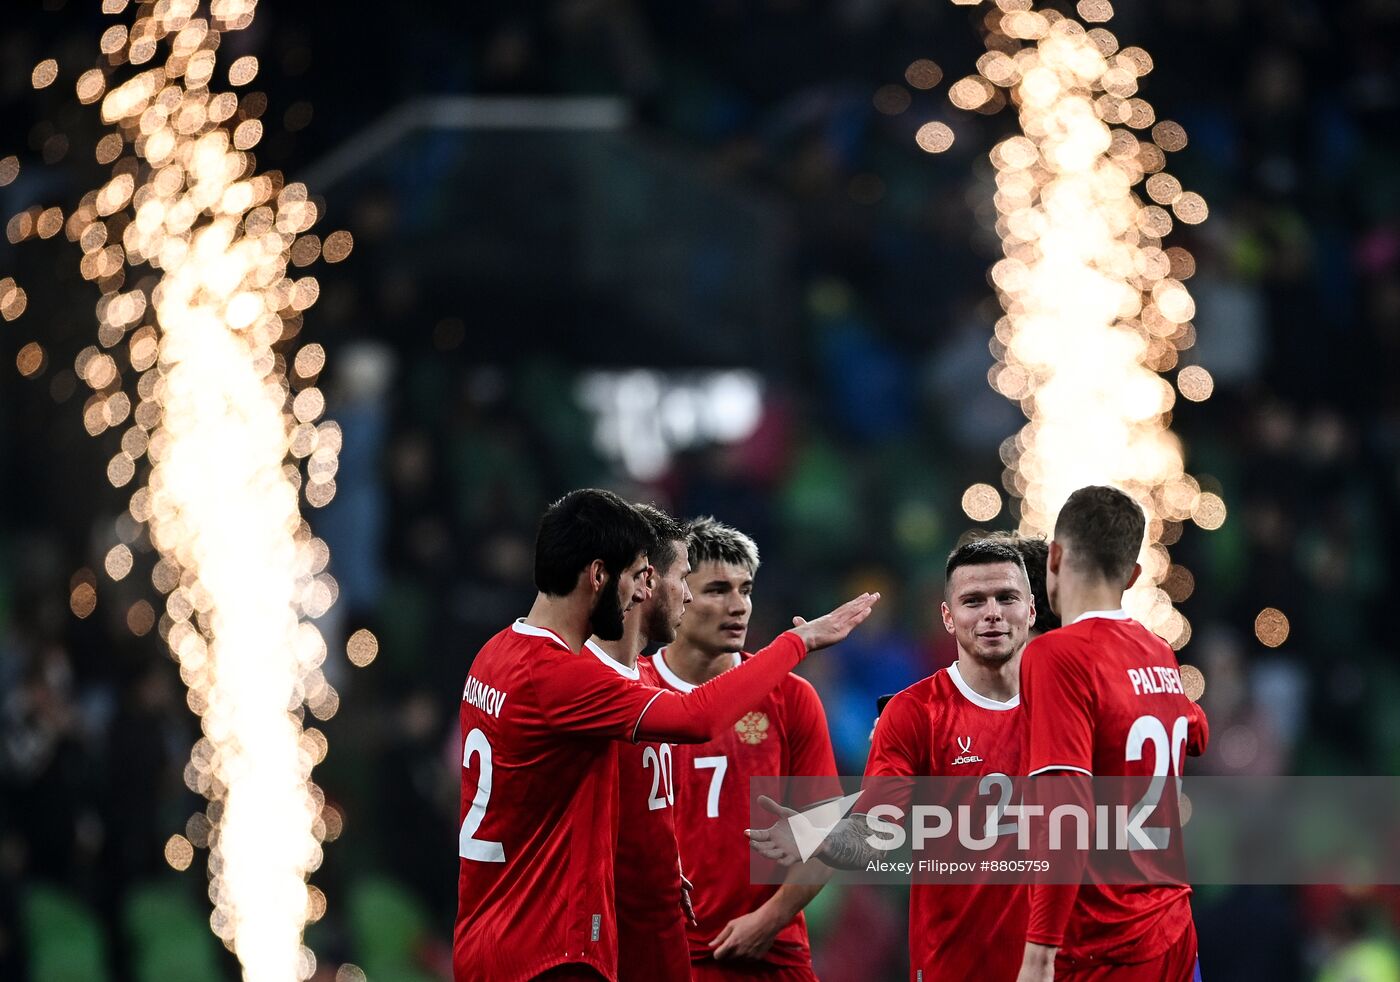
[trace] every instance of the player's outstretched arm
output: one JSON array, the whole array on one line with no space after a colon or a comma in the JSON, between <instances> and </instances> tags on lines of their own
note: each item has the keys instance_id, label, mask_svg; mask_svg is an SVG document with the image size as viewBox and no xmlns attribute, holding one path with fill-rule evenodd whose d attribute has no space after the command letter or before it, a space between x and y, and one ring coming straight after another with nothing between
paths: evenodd
<instances>
[{"instance_id":1,"label":"player's outstretched arm","mask_svg":"<svg viewBox=\"0 0 1400 982\"><path fill-rule=\"evenodd\" d=\"M872 861L884 856L869 843L872 833L864 815L856 814L841 820L827 833L812 858L831 868L851 870L863 869ZM780 819L770 828L745 830L752 848L767 858L789 867L803 861L792 828L792 820L805 821L804 817L796 811L781 805L764 795L759 796L759 805Z\"/></svg>"},{"instance_id":2,"label":"player's outstretched arm","mask_svg":"<svg viewBox=\"0 0 1400 982\"><path fill-rule=\"evenodd\" d=\"M681 743L703 743L713 738L756 706L768 692L777 686L807 653L839 642L867 618L881 595L865 593L812 622L795 617L796 626L742 664L684 694L658 690L644 709L631 734L633 740Z\"/></svg>"}]
</instances>

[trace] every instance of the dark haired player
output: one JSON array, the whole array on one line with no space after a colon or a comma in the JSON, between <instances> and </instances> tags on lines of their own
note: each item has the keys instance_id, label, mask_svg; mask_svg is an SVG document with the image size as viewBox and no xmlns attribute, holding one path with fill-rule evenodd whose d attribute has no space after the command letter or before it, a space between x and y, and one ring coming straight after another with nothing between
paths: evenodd
<instances>
[{"instance_id":1,"label":"dark haired player","mask_svg":"<svg viewBox=\"0 0 1400 982\"><path fill-rule=\"evenodd\" d=\"M958 654L955 663L893 696L877 722L865 773L867 794L857 805L858 813L838 824L815 854L834 868L857 869L882 856L866 842L871 833L863 813L875 804L907 805L913 779L920 777L980 777L989 795L1011 792L1011 775L1022 774L1023 718L1019 701L1019 664L1029 631L1037 617L1026 570L1013 542L984 537L962 544L947 558L943 623L956 640ZM982 979L992 982L1011 982L1017 975L1027 916L1027 886L986 884L935 884L911 883L909 934L911 979L922 982ZM788 864L798 856L785 820L768 829L750 832L755 850ZM792 811L769 806L786 817Z\"/></svg>"},{"instance_id":2,"label":"dark haired player","mask_svg":"<svg viewBox=\"0 0 1400 982\"><path fill-rule=\"evenodd\" d=\"M1046 590L1046 570L1049 548L1048 540L1042 536L1031 536L1013 532L996 532L990 538L1010 544L1020 555L1027 572L1036 614L1028 636L1031 641L1047 632L1057 629L1062 625L1060 619L1051 608Z\"/></svg>"},{"instance_id":3,"label":"dark haired player","mask_svg":"<svg viewBox=\"0 0 1400 982\"><path fill-rule=\"evenodd\" d=\"M778 795L787 776L831 778L832 792L838 792L835 761L824 712L814 687L796 674L787 676L737 721L703 745L676 748L675 769L678 792L678 837L686 871L695 882L695 922L689 928L692 975L696 980L735 978L815 980L802 909L821 889L820 883L794 881L779 885L751 883L750 854L743 841L749 812L751 778L770 779ZM673 642L650 659L668 686L682 693L741 669L752 658L742 654L752 608L752 588L759 563L758 548L750 537L711 518L700 518L689 525L690 585L694 599Z\"/></svg>"},{"instance_id":4,"label":"dark haired player","mask_svg":"<svg viewBox=\"0 0 1400 982\"><path fill-rule=\"evenodd\" d=\"M682 982L691 978L685 911L689 902L681 870L676 833L673 767L674 747L665 742L616 743L618 763L618 836L615 869L618 936L618 982ZM686 578L690 571L685 526L652 505L637 505L637 509L649 523L656 545L649 557L653 572L650 597L625 612L623 637L617 641L589 640L586 646L608 659L623 677L656 687L662 682L650 660L639 656L652 645L672 642L692 597Z\"/></svg>"},{"instance_id":5,"label":"dark haired player","mask_svg":"<svg viewBox=\"0 0 1400 982\"><path fill-rule=\"evenodd\" d=\"M1122 611L1122 596L1141 573L1137 561L1145 530L1145 514L1131 497L1112 487L1092 486L1073 492L1059 513L1047 561L1047 595L1065 625L1030 644L1021 663L1021 691L1029 736L1028 773L1094 776L1180 776L1190 740L1193 706L1182 689L1177 658L1168 644ZM1020 982L1048 982L1053 978L1123 982L1185 982L1198 972L1196 937L1186 885L1073 883L1064 885L1036 884L1031 887L1029 925Z\"/></svg>"},{"instance_id":6,"label":"dark haired player","mask_svg":"<svg viewBox=\"0 0 1400 982\"><path fill-rule=\"evenodd\" d=\"M617 760L611 740L702 742L731 724L782 680L806 653L838 642L866 618L878 595L864 595L812 622L801 621L740 669L685 695L630 682L583 645L590 633L611 641L623 637L623 608L647 599L648 552L655 547L648 523L636 509L610 492L587 488L567 495L544 512L536 542L535 579L539 592L528 615L491 638L473 660L462 698L463 766L458 911L454 935L455 980L592 979L616 979L617 966L613 844L617 826Z\"/></svg>"}]
</instances>

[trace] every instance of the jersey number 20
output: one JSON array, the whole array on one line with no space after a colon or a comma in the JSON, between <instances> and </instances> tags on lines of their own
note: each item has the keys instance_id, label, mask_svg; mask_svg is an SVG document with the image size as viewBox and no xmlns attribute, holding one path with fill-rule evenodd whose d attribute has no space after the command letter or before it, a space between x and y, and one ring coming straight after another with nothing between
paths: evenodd
<instances>
[{"instance_id":1,"label":"jersey number 20","mask_svg":"<svg viewBox=\"0 0 1400 982\"><path fill-rule=\"evenodd\" d=\"M648 798L648 810L663 810L670 804L674 804L674 794L672 772L672 753L670 744L661 743L658 748L646 745L643 750L642 762L644 770L653 770L651 792Z\"/></svg>"},{"instance_id":2,"label":"jersey number 20","mask_svg":"<svg viewBox=\"0 0 1400 982\"><path fill-rule=\"evenodd\" d=\"M1188 740L1188 720L1184 717L1177 717L1173 722L1170 736L1164 723L1155 716L1145 715L1135 720L1128 733L1125 757L1127 761L1142 761L1147 743L1153 746L1154 762L1152 779L1147 790L1130 811L1131 818L1145 811L1149 816L1158 806L1169 774L1175 772L1177 794L1181 789L1181 775L1180 760ZM1167 849L1170 843L1171 831L1170 827L1143 827L1143 833L1155 849ZM1134 840L1129 845L1130 850L1145 848Z\"/></svg>"}]
</instances>

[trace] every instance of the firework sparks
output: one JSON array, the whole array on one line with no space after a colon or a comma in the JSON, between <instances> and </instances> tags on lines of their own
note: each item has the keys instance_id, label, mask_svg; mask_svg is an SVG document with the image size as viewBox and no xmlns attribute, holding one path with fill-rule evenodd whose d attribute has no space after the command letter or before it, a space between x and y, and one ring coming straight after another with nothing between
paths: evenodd
<instances>
[{"instance_id":1,"label":"firework sparks","mask_svg":"<svg viewBox=\"0 0 1400 982\"><path fill-rule=\"evenodd\" d=\"M996 170L997 227L1005 254L990 273L1005 311L992 346L998 360L988 379L998 392L1020 403L1030 422L1001 448L1007 488L1020 497L1023 531L1046 532L1067 495L1084 484L1112 483L1133 493L1146 509L1150 531L1141 557L1144 573L1126 600L1132 613L1179 648L1190 638L1190 627L1163 586L1173 568L1167 549L1187 518L1212 528L1224 520L1224 503L1185 472L1181 444L1169 428L1176 392L1160 373L1170 371L1193 340L1194 303L1183 282L1195 267L1186 251L1162 246L1175 221L1194 224L1206 218L1206 202L1164 171L1167 150L1179 149L1187 139L1179 124L1156 121L1153 107L1137 95L1139 78L1151 71L1151 57L1140 48L1120 48L1112 33L1051 11L1035 11L1028 0L1001 0L987 18L989 51L978 62L979 74L959 81L948 94L959 108L980 108L998 88L1008 90L1023 132L999 143L990 154ZM1197 401L1210 395L1210 376L1201 369L1187 369L1180 378L1182 394ZM1097 22L1112 16L1107 4L1085 0L1080 15ZM1141 140L1136 132L1148 129L1154 139ZM1150 201L1133 192L1141 182Z\"/></svg>"},{"instance_id":2,"label":"firework sparks","mask_svg":"<svg viewBox=\"0 0 1400 982\"><path fill-rule=\"evenodd\" d=\"M12 241L65 231L82 249L81 274L100 287L98 343L79 353L74 371L91 389L83 421L93 436L129 422L106 474L115 487L131 485L148 460L147 480L130 499L130 518L146 524L160 557L151 579L167 597L158 625L187 684L189 707L202 717L203 738L195 745L184 778L211 803L166 844L166 861L179 870L191 865L193 845L208 846L212 929L237 955L249 981L309 978L316 959L301 943L304 924L325 912L325 896L306 882L338 817L309 777L328 749L320 731L302 728L303 705L321 720L334 714L339 698L320 670L327 646L310 620L324 614L336 598L336 583L324 572L329 552L300 516L299 495L316 507L333 498L341 432L333 422L317 423L326 402L314 382L326 359L319 345L285 350L320 291L313 276L288 277L288 265L343 259L352 246L348 234L308 235L318 213L304 187L258 171L250 151L261 138L262 95L214 91L220 36L251 23L257 0L212 0L205 19L196 0L138 4L131 26L113 25L101 37L99 67L82 73L75 86L80 103L99 103L103 120L115 128L97 146L97 161L111 165L111 177L65 217L57 207L15 215L8 229ZM116 580L131 572L134 556L124 543L110 550L103 567ZM85 617L97 600L92 575L73 585L71 607ZM257 59L247 55L228 66L229 83L244 86L257 75ZM151 630L158 611L140 600L126 616L137 635ZM23 311L24 292L6 279L0 302L7 316ZM22 351L16 366L26 376L41 369L45 352L36 344ZM45 61L34 70L35 87L53 83L58 66ZM144 264L159 273L127 288L127 274ZM18 165L0 160L0 183L11 178ZM108 0L103 11L120 14L127 3Z\"/></svg>"}]
</instances>

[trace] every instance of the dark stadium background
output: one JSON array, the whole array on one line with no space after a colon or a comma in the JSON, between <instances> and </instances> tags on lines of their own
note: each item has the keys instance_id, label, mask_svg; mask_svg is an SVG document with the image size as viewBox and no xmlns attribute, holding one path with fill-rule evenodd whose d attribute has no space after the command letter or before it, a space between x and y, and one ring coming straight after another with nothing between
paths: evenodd
<instances>
[{"instance_id":1,"label":"dark stadium background","mask_svg":"<svg viewBox=\"0 0 1400 982\"><path fill-rule=\"evenodd\" d=\"M980 54L976 11L937 0L712 0L686 5L603 0L478 3L317 4L263 1L252 28L224 41L263 62L255 88L268 93L259 163L308 181L325 208L318 230L350 229L357 245L348 262L317 268L323 289L302 336L327 346L330 413L346 431L336 500L309 518L329 544L342 599L325 623L342 701L317 778L346 821L317 876L330 908L307 935L328 981L342 960L381 967L371 980L447 978L455 886L457 696L473 651L528 606L533 525L544 504L571 486L606 484L688 515L711 513L753 534L763 552L752 641L856 588L879 587L887 598L858 639L804 666L825 701L843 773L860 772L875 699L947 663L953 654L937 622L942 557L971 523L958 504L969 483L999 484L998 444L1021 418L985 381L996 304L985 273L996 254L987 150L1015 121L952 109L946 89ZM1226 498L1230 517L1217 533L1190 527L1172 553L1196 578L1181 606L1195 630L1183 659L1203 668L1215 744L1198 773L1395 774L1400 767L1400 656L1393 602L1400 462L1400 49L1400 5L1390 0L1123 0L1110 29L1155 57L1144 94L1191 136L1171 169L1211 204L1208 222L1173 233L1197 258L1198 345L1185 355L1215 376L1214 398L1176 406L1190 471ZM95 289L77 276L78 249L60 237L0 248L0 268L29 289L29 311L0 333L0 979L26 979L54 945L104 951L110 979L234 978L235 966L208 931L202 852L184 874L167 868L161 846L202 804L180 777L198 726L156 633L135 638L124 622L130 604L155 594L143 572L113 584L99 570L123 496L101 480L117 436L87 437L69 366L94 333ZM1207 979L1400 979L1400 893L1257 887L1200 889L1194 902ZM98 181L96 112L72 98L72 66L88 66L105 22L93 2L8 4L0 39L0 154L19 153L26 170L0 196L6 217L37 200L73 202ZM596 442L594 397L632 368L631 386L689 387L703 416L711 385L761 386L758 428L739 443L704 441L622 463ZM897 892L829 889L809 909L819 974L830 981L900 977L906 924ZM529 96L534 128L494 127L486 97ZM344 636L357 626L377 632L382 653L365 669L344 661ZM912 131L930 118L953 125L957 143L936 157L919 151ZM96 611L81 620L68 609L75 573L98 569ZM1292 630L1277 649L1255 639L1254 618L1266 606L1284 611ZM50 351L46 370L30 379L12 370L17 350L32 339ZM929 92L903 86L907 65L933 58L947 77ZM41 57L58 57L61 84L35 93L28 72ZM908 109L882 113L876 93L892 84L909 91Z\"/></svg>"}]
</instances>

